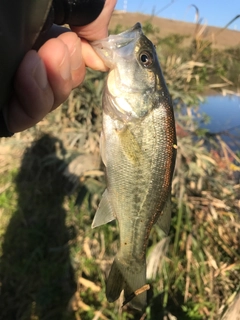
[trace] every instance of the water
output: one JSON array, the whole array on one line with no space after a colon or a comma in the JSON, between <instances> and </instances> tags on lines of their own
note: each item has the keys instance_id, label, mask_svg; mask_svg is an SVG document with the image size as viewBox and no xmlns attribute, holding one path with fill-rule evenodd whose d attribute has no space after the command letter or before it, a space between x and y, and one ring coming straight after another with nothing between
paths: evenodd
<instances>
[{"instance_id":1,"label":"water","mask_svg":"<svg viewBox=\"0 0 240 320\"><path fill-rule=\"evenodd\" d=\"M204 103L200 105L199 109L200 113L206 113L210 118L210 122L207 124L201 124L201 127L208 129L212 133L220 133L222 137L235 151L240 149L240 97L234 96L209 96Z\"/></svg>"},{"instance_id":2,"label":"water","mask_svg":"<svg viewBox=\"0 0 240 320\"><path fill-rule=\"evenodd\" d=\"M211 119L210 123L203 126L211 132L216 133L220 131L227 131L235 127L240 127L240 97L234 96L209 96L204 103L200 105L200 111L209 115Z\"/></svg>"}]
</instances>

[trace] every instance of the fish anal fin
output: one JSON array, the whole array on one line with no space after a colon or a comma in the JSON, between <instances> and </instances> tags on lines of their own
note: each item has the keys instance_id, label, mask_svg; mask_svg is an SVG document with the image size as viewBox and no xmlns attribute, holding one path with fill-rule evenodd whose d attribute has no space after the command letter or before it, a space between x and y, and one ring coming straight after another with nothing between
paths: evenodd
<instances>
[{"instance_id":1,"label":"fish anal fin","mask_svg":"<svg viewBox=\"0 0 240 320\"><path fill-rule=\"evenodd\" d=\"M171 221L171 210L172 212L171 205L171 193L168 197L164 207L161 213L156 222L156 223L163 232L167 235L168 235L170 229Z\"/></svg>"},{"instance_id":2,"label":"fish anal fin","mask_svg":"<svg viewBox=\"0 0 240 320\"><path fill-rule=\"evenodd\" d=\"M103 194L99 205L93 220L92 224L92 228L94 228L105 224L115 219L114 213L111 205L109 200L108 193L107 189L106 189Z\"/></svg>"}]
</instances>

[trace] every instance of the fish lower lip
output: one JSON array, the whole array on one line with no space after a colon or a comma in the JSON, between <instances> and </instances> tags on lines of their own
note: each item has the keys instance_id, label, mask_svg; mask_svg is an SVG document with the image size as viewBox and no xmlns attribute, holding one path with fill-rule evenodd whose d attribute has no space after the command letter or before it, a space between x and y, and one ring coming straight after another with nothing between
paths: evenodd
<instances>
[{"instance_id":1,"label":"fish lower lip","mask_svg":"<svg viewBox=\"0 0 240 320\"><path fill-rule=\"evenodd\" d=\"M91 42L92 47L101 58L105 62L108 67L112 68L116 65L116 61L119 57L129 55L133 50L134 45L136 41L142 33L141 24L137 23L134 27L128 30L117 35L111 35L107 38L100 40L98 40Z\"/></svg>"},{"instance_id":2,"label":"fish lower lip","mask_svg":"<svg viewBox=\"0 0 240 320\"><path fill-rule=\"evenodd\" d=\"M142 33L142 28L140 23L138 21L134 26L126 31L123 32L118 35L121 36L125 36L125 37L129 35L134 32L134 33L139 32L137 33Z\"/></svg>"},{"instance_id":3,"label":"fish lower lip","mask_svg":"<svg viewBox=\"0 0 240 320\"><path fill-rule=\"evenodd\" d=\"M105 39L92 41L91 43L92 47L104 49L106 45L106 48L113 50L127 45L137 37L142 31L141 25L140 23L136 23L132 28L117 35L111 35Z\"/></svg>"}]
</instances>

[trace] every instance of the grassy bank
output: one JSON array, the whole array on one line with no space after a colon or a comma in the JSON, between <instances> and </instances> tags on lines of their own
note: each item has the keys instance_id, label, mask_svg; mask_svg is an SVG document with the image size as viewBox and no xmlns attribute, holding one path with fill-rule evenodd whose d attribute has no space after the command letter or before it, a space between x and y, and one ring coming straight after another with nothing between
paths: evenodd
<instances>
[{"instance_id":1,"label":"grassy bank","mask_svg":"<svg viewBox=\"0 0 240 320\"><path fill-rule=\"evenodd\" d=\"M74 90L66 103L35 127L8 139L0 139L0 228L1 258L0 263L1 287L0 310L1 320L19 319L24 320L52 320L143 319L154 320L167 319L188 320L208 319L217 320L228 307L240 290L240 229L239 219L240 184L235 178L240 166L240 160L222 140L220 136L211 136L199 129L193 111L197 109L202 92L228 75L220 74L214 63L218 63L224 72L228 72L229 63L223 64L223 54L215 55L219 60L209 60L206 51L199 51L198 57L192 48L181 51L180 40L158 38L158 32L149 24L145 24L145 31L156 39L160 58L168 86L173 98L178 130L178 155L172 190L173 216L169 236L165 239L157 226L152 229L148 249L148 281L151 285L148 306L144 315L125 307L121 308L122 300L112 304L107 302L105 296L105 280L118 246L118 230L116 224L112 223L92 230L91 223L105 185L105 181L99 154L99 136L101 129L101 94L104 83L104 74L89 71L84 85ZM173 52L168 51L173 44L177 45Z\"/></svg>"}]
</instances>

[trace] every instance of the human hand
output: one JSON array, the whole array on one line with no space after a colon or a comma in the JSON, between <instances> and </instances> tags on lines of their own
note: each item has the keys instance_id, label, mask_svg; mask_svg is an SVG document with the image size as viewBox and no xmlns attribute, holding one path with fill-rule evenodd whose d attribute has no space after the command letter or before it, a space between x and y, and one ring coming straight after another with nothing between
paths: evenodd
<instances>
[{"instance_id":1,"label":"human hand","mask_svg":"<svg viewBox=\"0 0 240 320\"><path fill-rule=\"evenodd\" d=\"M14 91L9 104L3 111L4 117L9 131L13 133L22 131L34 125L44 118L44 116L53 110L67 99L72 89L76 87L83 82L87 66L96 70L106 71L107 69L100 58L96 54L88 42L106 37L109 23L116 1L117 0L106 0L103 10L97 19L88 25L83 27L75 27L71 29L75 32L65 32L59 35L57 38L51 39L42 45L38 52L31 50L26 54L19 67L15 76L14 83Z\"/></svg>"}]
</instances>

